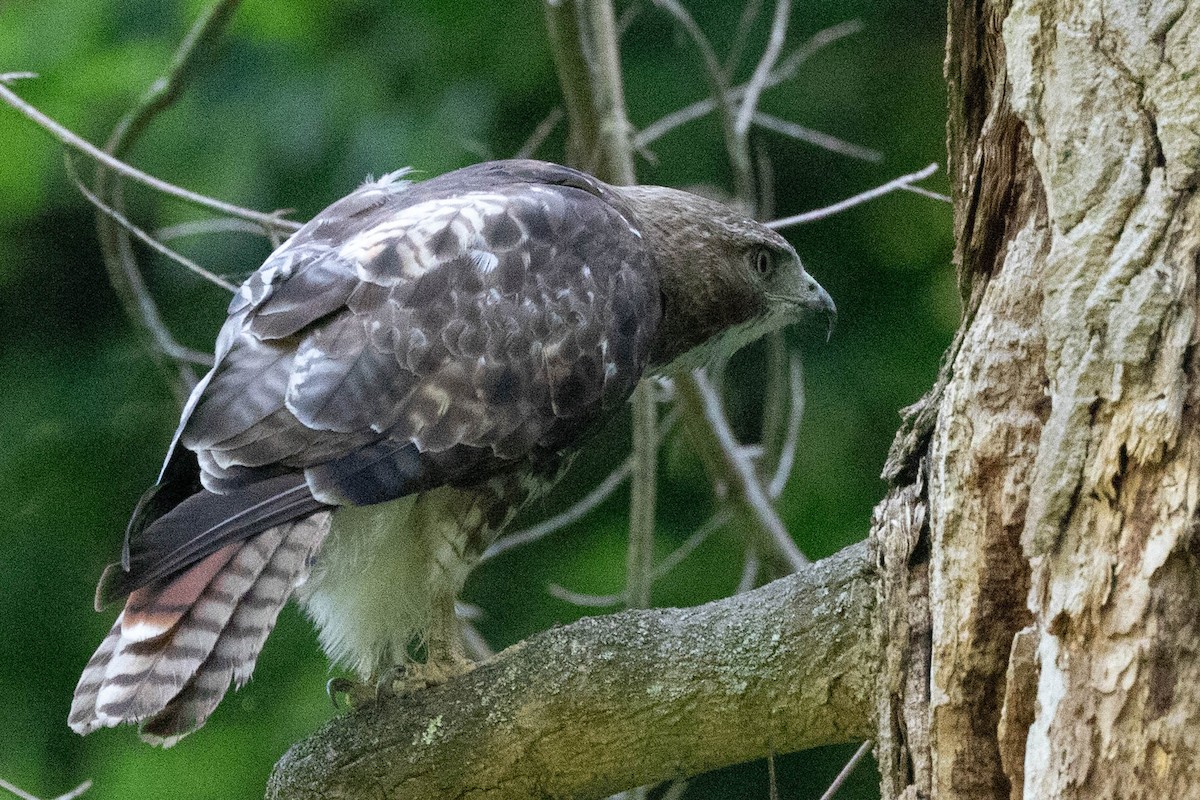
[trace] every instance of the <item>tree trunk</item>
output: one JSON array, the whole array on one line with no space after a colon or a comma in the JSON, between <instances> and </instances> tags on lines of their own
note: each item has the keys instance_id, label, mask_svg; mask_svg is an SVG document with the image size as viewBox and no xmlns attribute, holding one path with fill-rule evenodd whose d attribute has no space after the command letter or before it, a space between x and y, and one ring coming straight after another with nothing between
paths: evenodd
<instances>
[{"instance_id":1,"label":"tree trunk","mask_svg":"<svg viewBox=\"0 0 1200 800\"><path fill-rule=\"evenodd\" d=\"M1195 532L1200 493L1196 275L1200 250L1200 3L1037 0L969 3L951 0L946 70L950 93L949 141L964 322L935 389L915 408L894 449L887 473L895 488L878 512L874 535L882 543L888 675L879 697L884 797L958 798L1200 798L1200 539Z\"/></svg>"}]
</instances>

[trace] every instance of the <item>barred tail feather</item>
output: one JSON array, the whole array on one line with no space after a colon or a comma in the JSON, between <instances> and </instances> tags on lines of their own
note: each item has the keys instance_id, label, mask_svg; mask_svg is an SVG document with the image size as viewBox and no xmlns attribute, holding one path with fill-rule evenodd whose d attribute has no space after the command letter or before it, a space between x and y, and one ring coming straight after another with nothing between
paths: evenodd
<instances>
[{"instance_id":1,"label":"barred tail feather","mask_svg":"<svg viewBox=\"0 0 1200 800\"><path fill-rule=\"evenodd\" d=\"M97 697L103 684L108 665L121 643L123 617L123 613L117 617L114 624L86 666L77 685L68 719L68 725L79 734L86 734L100 727L101 724L96 714Z\"/></svg>"},{"instance_id":2,"label":"barred tail feather","mask_svg":"<svg viewBox=\"0 0 1200 800\"><path fill-rule=\"evenodd\" d=\"M267 565L253 587L241 598L208 657L178 694L160 711L142 723L140 730L143 741L168 747L203 724L219 703L232 682L239 689L250 679L258 656L283 606L292 593L307 577L312 556L329 531L330 513L324 512L280 528L285 531L282 542L273 552Z\"/></svg>"},{"instance_id":3,"label":"barred tail feather","mask_svg":"<svg viewBox=\"0 0 1200 800\"><path fill-rule=\"evenodd\" d=\"M328 530L329 512L321 512L309 518L271 528L243 542L232 543L152 592L140 591L130 596L125 610L84 670L68 722L75 731L84 734L99 727L143 721L146 728L170 730L163 736L146 729L144 738L167 746L201 725L223 696L236 669L239 687L249 677L261 647L293 588L306 577L309 560ZM179 602L195 596L190 606Z\"/></svg>"}]
</instances>

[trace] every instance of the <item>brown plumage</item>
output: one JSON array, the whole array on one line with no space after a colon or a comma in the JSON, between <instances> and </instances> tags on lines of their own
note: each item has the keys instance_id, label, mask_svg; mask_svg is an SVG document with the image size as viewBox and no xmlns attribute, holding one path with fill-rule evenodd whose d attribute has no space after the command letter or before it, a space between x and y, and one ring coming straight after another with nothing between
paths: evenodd
<instances>
[{"instance_id":1,"label":"brown plumage","mask_svg":"<svg viewBox=\"0 0 1200 800\"><path fill-rule=\"evenodd\" d=\"M139 721L145 739L167 745L204 723L231 683L244 684L282 606L293 592L317 625L325 651L366 680L407 659L414 640L425 645L431 674L440 677L463 667L452 604L473 563L523 503L548 489L585 436L622 406L642 374L684 356L700 360L715 340L739 344L794 319L804 307L832 312L832 303L782 237L714 202L660 187L611 187L581 172L539 161L488 162L411 186L396 174L366 185L319 214L273 254L239 290L217 342L216 364L190 397L161 477L134 512L121 561L104 572L96 603L125 599L125 609L81 676L69 721L76 731Z\"/></svg>"}]
</instances>

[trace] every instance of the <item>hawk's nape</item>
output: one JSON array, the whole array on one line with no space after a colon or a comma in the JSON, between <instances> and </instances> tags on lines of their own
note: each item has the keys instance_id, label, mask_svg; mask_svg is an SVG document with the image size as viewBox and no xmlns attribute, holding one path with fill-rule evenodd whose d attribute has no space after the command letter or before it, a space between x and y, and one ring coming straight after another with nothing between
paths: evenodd
<instances>
[{"instance_id":1,"label":"hawk's nape","mask_svg":"<svg viewBox=\"0 0 1200 800\"><path fill-rule=\"evenodd\" d=\"M238 291L217 341L215 365L189 399L161 476L134 513L121 562L106 569L96 601L124 600L125 608L81 676L69 722L78 731L138 721L147 740L168 744L203 724L232 682L245 683L282 606L293 592L317 625L325 652L367 680L410 660L410 644L419 638L427 650L426 677L441 678L467 667L453 613L455 597L480 554L525 502L547 490L586 436L624 404L641 376L682 356L700 359L719 341L735 346L795 319L803 308L832 311L832 303L780 236L712 201L661 187L612 187L576 170L536 161L489 162L411 185L398 172L365 185L319 214L278 249Z\"/></svg>"}]
</instances>

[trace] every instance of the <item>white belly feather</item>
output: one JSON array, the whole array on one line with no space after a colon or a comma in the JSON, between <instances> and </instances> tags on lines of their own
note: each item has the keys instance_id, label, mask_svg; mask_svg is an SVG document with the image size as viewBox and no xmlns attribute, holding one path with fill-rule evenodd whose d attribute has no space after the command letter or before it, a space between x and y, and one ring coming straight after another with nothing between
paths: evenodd
<instances>
[{"instance_id":1,"label":"white belly feather","mask_svg":"<svg viewBox=\"0 0 1200 800\"><path fill-rule=\"evenodd\" d=\"M333 661L354 669L364 681L389 666L406 662L409 643L429 629L435 603L453 602L478 557L476 553L463 554L468 533L482 524L481 513L474 503L463 503L463 492L441 488L373 506L339 508L333 512L331 529L322 546L306 583L298 589L296 597L317 627L322 647Z\"/></svg>"}]
</instances>

